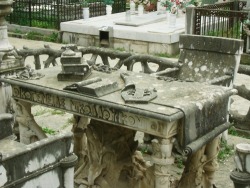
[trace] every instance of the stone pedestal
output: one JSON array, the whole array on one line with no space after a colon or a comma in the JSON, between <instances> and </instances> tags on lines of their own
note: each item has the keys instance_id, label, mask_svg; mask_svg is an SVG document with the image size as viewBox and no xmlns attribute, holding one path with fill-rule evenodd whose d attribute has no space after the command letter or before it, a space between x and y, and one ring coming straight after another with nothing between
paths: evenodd
<instances>
[{"instance_id":1,"label":"stone pedestal","mask_svg":"<svg viewBox=\"0 0 250 188\"><path fill-rule=\"evenodd\" d=\"M8 40L7 28L6 23L4 17L8 15L8 14L12 12L12 10L11 6L13 2L12 0L2 0L0 3L0 75L5 74L9 74L14 72L24 67L24 60L22 60L22 58L18 56L16 51L15 50L11 45Z\"/></svg>"},{"instance_id":2,"label":"stone pedestal","mask_svg":"<svg viewBox=\"0 0 250 188\"><path fill-rule=\"evenodd\" d=\"M0 26L0 51L3 52L7 52L13 50L13 46L9 43L8 39L7 26Z\"/></svg>"},{"instance_id":3,"label":"stone pedestal","mask_svg":"<svg viewBox=\"0 0 250 188\"><path fill-rule=\"evenodd\" d=\"M172 187L171 184L171 179L172 179L171 175L169 171L169 166L173 164L174 162L174 158L172 155L173 142L174 140L173 138L165 139L157 138L152 140L152 147L153 151L152 160L154 164L155 185L155 188L168 188Z\"/></svg>"},{"instance_id":4,"label":"stone pedestal","mask_svg":"<svg viewBox=\"0 0 250 188\"><path fill-rule=\"evenodd\" d=\"M235 158L236 169L231 173L230 177L231 179L234 183L235 188L246 188L250 187L250 144L247 144L241 143L236 145L236 149Z\"/></svg>"}]
</instances>

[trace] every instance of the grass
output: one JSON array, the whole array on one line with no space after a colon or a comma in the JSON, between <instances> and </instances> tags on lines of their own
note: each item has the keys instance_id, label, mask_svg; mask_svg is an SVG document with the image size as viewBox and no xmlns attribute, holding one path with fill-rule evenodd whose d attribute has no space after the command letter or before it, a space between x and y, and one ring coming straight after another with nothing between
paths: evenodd
<instances>
[{"instance_id":1,"label":"grass","mask_svg":"<svg viewBox=\"0 0 250 188\"><path fill-rule=\"evenodd\" d=\"M180 169L183 169L184 167L183 158L179 157L176 157L175 162L176 166Z\"/></svg>"},{"instance_id":2,"label":"grass","mask_svg":"<svg viewBox=\"0 0 250 188\"><path fill-rule=\"evenodd\" d=\"M40 116L45 114L49 112L50 110L46 108L40 108L40 109L36 111L33 115L36 116Z\"/></svg>"},{"instance_id":3,"label":"grass","mask_svg":"<svg viewBox=\"0 0 250 188\"><path fill-rule=\"evenodd\" d=\"M181 54L170 55L166 53L158 53L154 55L156 56L166 58L177 58L178 59L180 55Z\"/></svg>"},{"instance_id":4,"label":"grass","mask_svg":"<svg viewBox=\"0 0 250 188\"><path fill-rule=\"evenodd\" d=\"M120 51L125 51L125 48L116 48L113 50Z\"/></svg>"},{"instance_id":5,"label":"grass","mask_svg":"<svg viewBox=\"0 0 250 188\"><path fill-rule=\"evenodd\" d=\"M43 127L42 129L44 133L51 135L55 135L56 133L56 131L52 129L47 127Z\"/></svg>"},{"instance_id":6,"label":"grass","mask_svg":"<svg viewBox=\"0 0 250 188\"><path fill-rule=\"evenodd\" d=\"M232 145L228 145L227 142L222 140L220 144L220 150L217 157L218 161L222 163L226 161L228 158L234 154L234 146Z\"/></svg>"},{"instance_id":7,"label":"grass","mask_svg":"<svg viewBox=\"0 0 250 188\"><path fill-rule=\"evenodd\" d=\"M27 33L20 31L22 30L17 29L12 33L19 34L25 34L25 38L31 40L41 40L47 42L59 42L58 33L53 32L52 34L48 35L44 35L40 33L32 31Z\"/></svg>"},{"instance_id":8,"label":"grass","mask_svg":"<svg viewBox=\"0 0 250 188\"><path fill-rule=\"evenodd\" d=\"M230 145L225 141L222 140L220 144L220 150L217 157L219 162L223 162L222 163L226 161L230 156L234 155L234 145ZM237 131L234 127L235 126L231 126L228 130L228 134L231 135L240 137L250 139L250 136L249 135L245 135Z\"/></svg>"},{"instance_id":9,"label":"grass","mask_svg":"<svg viewBox=\"0 0 250 188\"><path fill-rule=\"evenodd\" d=\"M228 134L235 136L239 136L238 132L237 132L233 126L231 126L228 130Z\"/></svg>"},{"instance_id":10,"label":"grass","mask_svg":"<svg viewBox=\"0 0 250 188\"><path fill-rule=\"evenodd\" d=\"M142 154L148 154L148 149L147 145L144 147L140 149L142 150L140 150Z\"/></svg>"},{"instance_id":11,"label":"grass","mask_svg":"<svg viewBox=\"0 0 250 188\"><path fill-rule=\"evenodd\" d=\"M53 24L45 21L34 20L30 21L33 23L31 24L33 28L34 27L45 28L45 29L49 28L50 29L54 29L55 27Z\"/></svg>"},{"instance_id":12,"label":"grass","mask_svg":"<svg viewBox=\"0 0 250 188\"><path fill-rule=\"evenodd\" d=\"M50 113L53 115L64 115L66 112L58 110L54 110Z\"/></svg>"},{"instance_id":13,"label":"grass","mask_svg":"<svg viewBox=\"0 0 250 188\"><path fill-rule=\"evenodd\" d=\"M239 132L236 130L234 126L231 126L228 130L228 134L235 136L242 137L243 138L250 139L250 135L245 134L241 132Z\"/></svg>"},{"instance_id":14,"label":"grass","mask_svg":"<svg viewBox=\"0 0 250 188\"><path fill-rule=\"evenodd\" d=\"M59 42L58 39L58 33L53 33L49 35L44 35L40 33L36 32L35 32L31 31L33 32L29 32L26 34L26 38L30 40L40 40L48 42Z\"/></svg>"},{"instance_id":15,"label":"grass","mask_svg":"<svg viewBox=\"0 0 250 188\"><path fill-rule=\"evenodd\" d=\"M62 115L66 114L66 112L59 110L58 110L47 108L40 107L34 114L34 116L38 116L45 115L43 114L49 113L53 115Z\"/></svg>"},{"instance_id":16,"label":"grass","mask_svg":"<svg viewBox=\"0 0 250 188\"><path fill-rule=\"evenodd\" d=\"M73 124L74 122L75 121L73 116L70 118L68 118L67 123L69 124Z\"/></svg>"},{"instance_id":17,"label":"grass","mask_svg":"<svg viewBox=\"0 0 250 188\"><path fill-rule=\"evenodd\" d=\"M211 30L207 31L206 35L209 36L225 37L232 38L240 38L242 33L241 32L241 24L242 23L238 22L234 24L233 27L229 28L223 28L225 29L219 28L221 29L217 28L212 28Z\"/></svg>"},{"instance_id":18,"label":"grass","mask_svg":"<svg viewBox=\"0 0 250 188\"><path fill-rule=\"evenodd\" d=\"M19 34L23 34L23 32L21 30L17 29L15 29L14 33Z\"/></svg>"}]
</instances>

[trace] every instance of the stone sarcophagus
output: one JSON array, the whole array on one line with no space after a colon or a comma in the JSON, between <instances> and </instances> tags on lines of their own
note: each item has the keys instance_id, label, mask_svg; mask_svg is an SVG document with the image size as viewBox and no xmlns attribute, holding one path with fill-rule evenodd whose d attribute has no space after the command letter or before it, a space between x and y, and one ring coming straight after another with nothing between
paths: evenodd
<instances>
[{"instance_id":1,"label":"stone sarcophagus","mask_svg":"<svg viewBox=\"0 0 250 188\"><path fill-rule=\"evenodd\" d=\"M171 187L171 173L168 166L174 163L172 151L173 143L177 142L184 153L190 157L190 161L181 180L180 187L185 187L190 179L196 179L195 183L209 187L212 183L211 178L217 166L213 166L218 147L218 135L228 128L227 113L229 97L235 93L235 89L194 82L186 82L175 80L162 80L147 74L128 71L114 70L110 73L94 70L90 76L84 81L84 87L91 85L91 89L101 93L100 88L104 88L109 83L102 83L102 87L94 87L93 84L100 84L97 78L109 80L116 83L116 89L110 88L112 92L105 92L100 95L94 95L78 88L75 81L60 82L55 75L62 70L59 66L39 71L46 76L38 80L20 80L13 78L6 78L0 80L11 84L13 91L13 98L18 101L19 106L23 109L18 111L19 121L22 127L22 117L32 116L30 112L30 104L37 104L74 113L75 121L73 128L75 147L74 151L80 159L76 167L75 182L76 186L125 187L138 187L149 188ZM138 144L134 139L136 130L149 134L154 137L152 141L152 156L153 166L149 167L140 154L136 151ZM38 125L32 120L29 123L38 139L43 137L37 129ZM188 173L193 166L197 169L196 173ZM28 142L30 138L24 134L23 141ZM201 159L206 153L206 161ZM207 172L203 174L197 173L203 170ZM194 187L193 183L188 183L189 187ZM207 176L202 178L199 176Z\"/></svg>"}]
</instances>

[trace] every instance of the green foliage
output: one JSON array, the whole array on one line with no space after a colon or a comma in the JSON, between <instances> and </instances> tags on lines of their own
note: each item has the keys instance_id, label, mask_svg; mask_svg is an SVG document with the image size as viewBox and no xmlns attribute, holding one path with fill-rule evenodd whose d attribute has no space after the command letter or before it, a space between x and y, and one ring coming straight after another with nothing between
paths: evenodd
<instances>
[{"instance_id":1,"label":"green foliage","mask_svg":"<svg viewBox=\"0 0 250 188\"><path fill-rule=\"evenodd\" d=\"M31 25L34 27L45 28L46 29L50 28L53 29L54 28L53 24L45 21L32 20Z\"/></svg>"},{"instance_id":2,"label":"green foliage","mask_svg":"<svg viewBox=\"0 0 250 188\"><path fill-rule=\"evenodd\" d=\"M107 5L111 5L115 2L112 0L103 0L103 2Z\"/></svg>"},{"instance_id":3,"label":"green foliage","mask_svg":"<svg viewBox=\"0 0 250 188\"><path fill-rule=\"evenodd\" d=\"M21 30L17 29L15 29L14 33L19 34L23 34L23 32Z\"/></svg>"},{"instance_id":4,"label":"green foliage","mask_svg":"<svg viewBox=\"0 0 250 188\"><path fill-rule=\"evenodd\" d=\"M44 38L45 41L50 42L59 42L58 39L59 41L58 37L58 33L54 33L54 32L48 36Z\"/></svg>"},{"instance_id":5,"label":"green foliage","mask_svg":"<svg viewBox=\"0 0 250 188\"><path fill-rule=\"evenodd\" d=\"M243 138L250 139L250 135L245 132L244 134L244 131L240 132L237 131L234 126L231 126L228 130L228 134L235 136L242 137Z\"/></svg>"},{"instance_id":6,"label":"green foliage","mask_svg":"<svg viewBox=\"0 0 250 188\"><path fill-rule=\"evenodd\" d=\"M40 40L48 42L58 42L58 33L53 33L47 36L37 32L32 32L34 31L30 32L26 34L26 38L30 40Z\"/></svg>"},{"instance_id":7,"label":"green foliage","mask_svg":"<svg viewBox=\"0 0 250 188\"><path fill-rule=\"evenodd\" d=\"M81 3L82 7L89 7L89 1L85 0L83 0Z\"/></svg>"},{"instance_id":8,"label":"green foliage","mask_svg":"<svg viewBox=\"0 0 250 188\"><path fill-rule=\"evenodd\" d=\"M54 110L50 113L53 115L64 115L66 113L64 111L58 110Z\"/></svg>"},{"instance_id":9,"label":"green foliage","mask_svg":"<svg viewBox=\"0 0 250 188\"><path fill-rule=\"evenodd\" d=\"M47 127L43 127L42 129L44 133L51 135L55 135L56 133L56 131L52 129Z\"/></svg>"},{"instance_id":10,"label":"green foliage","mask_svg":"<svg viewBox=\"0 0 250 188\"><path fill-rule=\"evenodd\" d=\"M168 58L179 58L179 55L181 54L171 55L170 55L166 53L158 53L154 55L156 56Z\"/></svg>"},{"instance_id":11,"label":"green foliage","mask_svg":"<svg viewBox=\"0 0 250 188\"><path fill-rule=\"evenodd\" d=\"M67 120L68 125L69 124L73 124L74 122L75 121L73 116Z\"/></svg>"},{"instance_id":12,"label":"green foliage","mask_svg":"<svg viewBox=\"0 0 250 188\"><path fill-rule=\"evenodd\" d=\"M33 32L30 32L26 34L26 38L32 40L36 40L42 36L42 34L35 32L31 31Z\"/></svg>"},{"instance_id":13,"label":"green foliage","mask_svg":"<svg viewBox=\"0 0 250 188\"><path fill-rule=\"evenodd\" d=\"M147 154L148 152L148 146L146 144L145 146L140 149L142 150L140 150L142 154Z\"/></svg>"},{"instance_id":14,"label":"green foliage","mask_svg":"<svg viewBox=\"0 0 250 188\"><path fill-rule=\"evenodd\" d=\"M241 22L236 22L238 23L233 23L235 24L230 27L226 28L218 28L212 25L211 25L207 28L208 30L206 33L207 36L225 37L230 38L241 38L241 33L242 35L241 28Z\"/></svg>"},{"instance_id":15,"label":"green foliage","mask_svg":"<svg viewBox=\"0 0 250 188\"><path fill-rule=\"evenodd\" d=\"M31 15L29 15L29 12L21 10L17 11L18 10L14 11L13 12L11 15L13 19L12 18L11 23L20 25L25 26L30 26L34 27L45 28L56 29L57 27L56 22L57 24L58 18L52 15L46 10L42 10L38 12L31 12ZM5 19L10 20L10 16ZM31 20L28 19L30 18Z\"/></svg>"},{"instance_id":16,"label":"green foliage","mask_svg":"<svg viewBox=\"0 0 250 188\"><path fill-rule=\"evenodd\" d=\"M184 167L183 160L184 159L180 157L176 157L175 161L175 165L176 164L178 168L183 169Z\"/></svg>"},{"instance_id":17,"label":"green foliage","mask_svg":"<svg viewBox=\"0 0 250 188\"><path fill-rule=\"evenodd\" d=\"M46 114L48 111L48 109L44 108L46 109L42 108L40 109L35 113L32 115L36 116L40 116Z\"/></svg>"},{"instance_id":18,"label":"green foliage","mask_svg":"<svg viewBox=\"0 0 250 188\"><path fill-rule=\"evenodd\" d=\"M220 150L218 154L217 158L219 162L223 162L227 160L228 158L234 154L234 146L232 145L228 145L226 141L221 141L220 146Z\"/></svg>"},{"instance_id":19,"label":"green foliage","mask_svg":"<svg viewBox=\"0 0 250 188\"><path fill-rule=\"evenodd\" d=\"M171 12L171 13L175 14L177 13L177 9L183 9L191 5L196 5L196 0L188 0L190 1L185 0L181 1L177 0L164 0L166 1L161 1L161 5L167 8L166 9L166 10Z\"/></svg>"},{"instance_id":20,"label":"green foliage","mask_svg":"<svg viewBox=\"0 0 250 188\"><path fill-rule=\"evenodd\" d=\"M233 126L231 126L228 130L228 134L235 136L239 136L238 132L237 132Z\"/></svg>"},{"instance_id":21,"label":"green foliage","mask_svg":"<svg viewBox=\"0 0 250 188\"><path fill-rule=\"evenodd\" d=\"M116 51L125 51L125 48L115 48Z\"/></svg>"}]
</instances>

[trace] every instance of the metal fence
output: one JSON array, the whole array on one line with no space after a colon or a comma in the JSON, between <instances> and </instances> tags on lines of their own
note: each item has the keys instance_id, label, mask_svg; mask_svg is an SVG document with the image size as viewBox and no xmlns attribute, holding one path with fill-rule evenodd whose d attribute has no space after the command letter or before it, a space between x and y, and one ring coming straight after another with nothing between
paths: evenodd
<instances>
[{"instance_id":1,"label":"metal fence","mask_svg":"<svg viewBox=\"0 0 250 188\"><path fill-rule=\"evenodd\" d=\"M25 26L56 29L60 30L60 23L66 21L76 20L82 18L82 6L80 0L20 0L15 0L12 7L14 11L5 19L11 24L16 24ZM105 4L99 0L92 0L89 5L90 11L90 17L100 16L106 14ZM113 13L122 12L126 10L126 0L115 0L113 6Z\"/></svg>"},{"instance_id":2,"label":"metal fence","mask_svg":"<svg viewBox=\"0 0 250 188\"><path fill-rule=\"evenodd\" d=\"M248 12L244 11L243 10L244 5L245 7L246 2L240 1L234 1L236 2L221 3L210 5L195 8L194 34L201 35L217 36L221 37L234 38L239 38L237 39L243 38L243 34L242 27L243 22L248 19Z\"/></svg>"}]
</instances>

